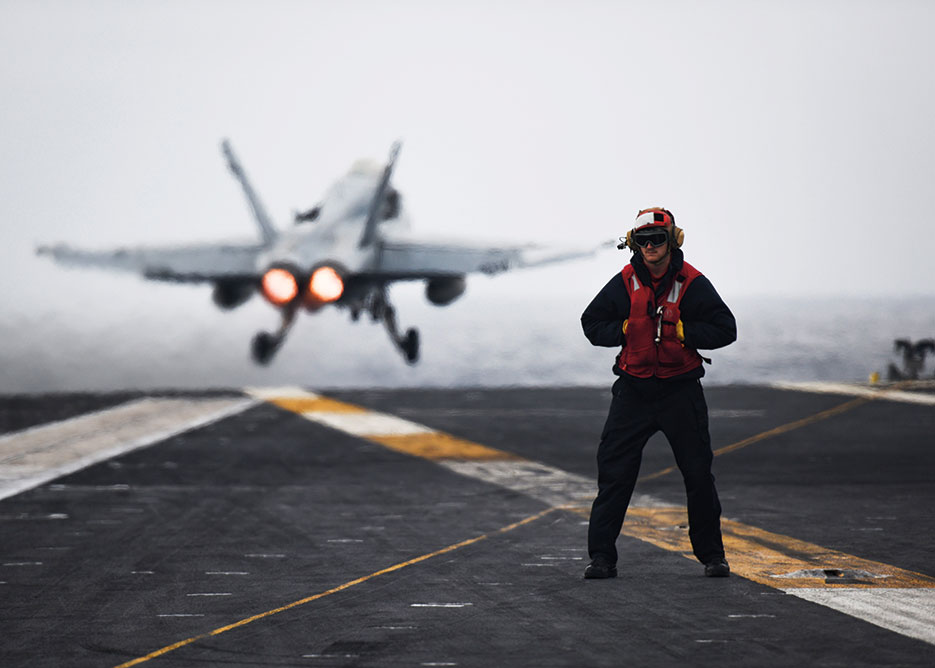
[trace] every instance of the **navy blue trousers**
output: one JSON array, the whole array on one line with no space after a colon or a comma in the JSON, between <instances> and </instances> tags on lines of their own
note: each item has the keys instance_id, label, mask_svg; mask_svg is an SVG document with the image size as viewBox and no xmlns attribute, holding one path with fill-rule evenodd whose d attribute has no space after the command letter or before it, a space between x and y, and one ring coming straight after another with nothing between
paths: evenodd
<instances>
[{"instance_id":1,"label":"navy blue trousers","mask_svg":"<svg viewBox=\"0 0 935 668\"><path fill-rule=\"evenodd\" d=\"M598 494L592 505L588 533L588 550L591 558L602 557L615 564L617 560L616 544L639 473L643 448L653 434L661 430L669 442L685 484L689 522L689 535L695 556L703 563L724 555L720 526L721 509L711 469L713 457L710 441L707 408L700 380L665 381L621 378L614 384L612 401L597 453L598 475Z\"/></svg>"}]
</instances>

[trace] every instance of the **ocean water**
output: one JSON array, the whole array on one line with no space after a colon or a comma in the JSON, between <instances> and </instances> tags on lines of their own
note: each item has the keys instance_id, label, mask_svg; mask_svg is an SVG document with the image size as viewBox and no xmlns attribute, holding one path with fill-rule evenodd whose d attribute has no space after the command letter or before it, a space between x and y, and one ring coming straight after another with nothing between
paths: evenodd
<instances>
[{"instance_id":1,"label":"ocean water","mask_svg":"<svg viewBox=\"0 0 935 668\"><path fill-rule=\"evenodd\" d=\"M4 305L0 328L0 394L90 390L223 388L256 385L296 385L312 388L530 386L610 386L615 350L591 346L581 332L579 317L590 296L573 290L562 294L523 293L501 287L500 279L480 282L454 304L440 309L427 302L418 284L396 286L392 293L402 327L419 326L423 355L418 365L407 365L389 342L382 327L365 316L353 324L345 313L333 309L299 318L281 352L269 367L258 367L248 360L249 340L258 329L275 327L278 315L257 297L233 312L219 312L210 302L210 292L206 289L136 282L117 294L107 278L85 278L67 299ZM900 360L893 350L894 338L935 338L935 297L910 299L798 298L734 298L724 295L738 319L738 340L729 347L711 352L705 384L764 383L780 380L863 381L876 370L885 376L887 365ZM926 375L934 375L935 358L927 363Z\"/></svg>"}]
</instances>

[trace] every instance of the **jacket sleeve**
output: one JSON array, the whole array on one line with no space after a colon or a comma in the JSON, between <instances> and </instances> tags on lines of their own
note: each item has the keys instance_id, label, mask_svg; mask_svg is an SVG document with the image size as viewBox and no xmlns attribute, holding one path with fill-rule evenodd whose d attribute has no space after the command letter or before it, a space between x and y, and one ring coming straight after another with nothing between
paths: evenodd
<instances>
[{"instance_id":1,"label":"jacket sleeve","mask_svg":"<svg viewBox=\"0 0 935 668\"><path fill-rule=\"evenodd\" d=\"M594 346L617 347L623 344L622 324L625 319L629 317L630 302L628 294L621 275L617 273L603 288L587 307L581 317L584 334Z\"/></svg>"},{"instance_id":2,"label":"jacket sleeve","mask_svg":"<svg viewBox=\"0 0 935 668\"><path fill-rule=\"evenodd\" d=\"M709 280L703 276L699 276L688 287L680 305L681 317L683 323L685 338L684 344L692 348L709 350L724 347L735 341L737 337L736 321L733 314L718 294Z\"/></svg>"}]
</instances>

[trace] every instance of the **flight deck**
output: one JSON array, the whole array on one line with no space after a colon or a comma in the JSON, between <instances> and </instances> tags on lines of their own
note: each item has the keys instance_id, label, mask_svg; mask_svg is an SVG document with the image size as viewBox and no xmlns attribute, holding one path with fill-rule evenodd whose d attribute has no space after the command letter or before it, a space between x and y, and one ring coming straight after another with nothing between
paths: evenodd
<instances>
[{"instance_id":1,"label":"flight deck","mask_svg":"<svg viewBox=\"0 0 935 668\"><path fill-rule=\"evenodd\" d=\"M783 385L706 387L730 579L708 579L689 551L682 482L665 439L656 435L644 451L641 475L619 544L618 578L585 582L587 515L596 487L596 448L610 399L609 388L346 390L288 387L214 391L10 396L0 398L0 666L671 666L935 666L935 388L925 384L874 387L842 384Z\"/></svg>"}]
</instances>

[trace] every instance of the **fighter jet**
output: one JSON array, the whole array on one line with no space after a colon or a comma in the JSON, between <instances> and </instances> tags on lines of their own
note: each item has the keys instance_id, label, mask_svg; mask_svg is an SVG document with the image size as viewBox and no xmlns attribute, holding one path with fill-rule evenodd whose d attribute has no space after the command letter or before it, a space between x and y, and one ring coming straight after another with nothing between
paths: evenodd
<instances>
[{"instance_id":1,"label":"fighter jet","mask_svg":"<svg viewBox=\"0 0 935 668\"><path fill-rule=\"evenodd\" d=\"M242 187L261 235L258 242L238 243L228 242L96 251L76 249L64 244L38 247L37 254L50 256L62 265L129 271L148 279L184 283L207 283L213 285L213 301L220 309L234 309L258 293L281 314L279 327L275 332L259 331L252 340L251 351L255 363L267 365L283 344L299 310L313 312L331 306L347 309L355 322L364 311L383 324L390 338L409 364L417 362L419 355L419 333L414 327L400 333L395 310L388 300L388 286L397 281L424 281L427 300L439 306L450 304L465 292L467 274L477 272L489 274L587 256L597 251L598 245L585 249L556 249L531 244L495 245L461 241L438 240L412 235L402 197L390 182L401 149L398 142L393 145L386 165L358 160L344 177L337 181L314 208L295 214L293 224L286 230L275 226L227 140L220 145L229 168Z\"/></svg>"}]
</instances>

